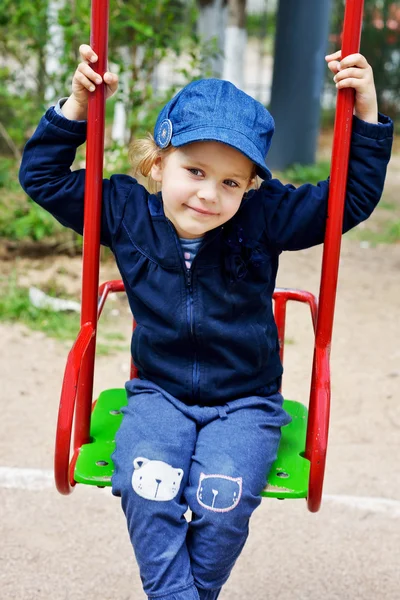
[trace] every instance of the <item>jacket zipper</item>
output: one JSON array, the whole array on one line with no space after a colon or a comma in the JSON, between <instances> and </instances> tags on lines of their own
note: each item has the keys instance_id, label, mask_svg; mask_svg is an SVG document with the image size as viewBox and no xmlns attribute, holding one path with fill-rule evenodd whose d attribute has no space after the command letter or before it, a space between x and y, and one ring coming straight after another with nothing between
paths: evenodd
<instances>
[{"instance_id":1,"label":"jacket zipper","mask_svg":"<svg viewBox=\"0 0 400 600\"><path fill-rule=\"evenodd\" d=\"M207 244L203 245L194 258L190 269L187 268L185 262L181 245L176 232L172 224L168 221L170 226L173 231L184 271L186 279L186 287L188 292L187 297L187 322L193 347L194 357L192 369L192 393L193 399L199 400L200 380L200 373L198 357L197 353L196 336L194 329L194 310L193 305L194 305L192 281L192 272L194 263L199 253L211 240L208 240Z\"/></svg>"},{"instance_id":2,"label":"jacket zipper","mask_svg":"<svg viewBox=\"0 0 400 600\"><path fill-rule=\"evenodd\" d=\"M191 269L186 269L186 280L188 292L187 303L188 320L190 332L193 344L194 352L194 357L192 369L192 394L194 399L198 399L199 391L199 365L197 353L196 342L196 338L194 330L194 311L193 307L194 301L193 296L192 277L192 273Z\"/></svg>"}]
</instances>

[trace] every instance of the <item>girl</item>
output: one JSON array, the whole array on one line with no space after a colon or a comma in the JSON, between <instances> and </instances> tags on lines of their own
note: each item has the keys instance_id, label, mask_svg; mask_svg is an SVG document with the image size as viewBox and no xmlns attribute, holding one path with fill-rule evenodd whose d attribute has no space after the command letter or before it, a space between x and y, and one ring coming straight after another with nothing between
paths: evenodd
<instances>
[{"instance_id":1,"label":"girl","mask_svg":"<svg viewBox=\"0 0 400 600\"><path fill-rule=\"evenodd\" d=\"M104 181L101 242L113 249L137 325L132 341L132 355L140 377L127 383L128 403L116 441L113 493L121 498L146 595L153 600L216 600L246 541L250 516L261 500L260 495L277 452L281 427L288 422L279 391L282 368L271 300L281 251L306 248L324 241L329 180L295 189L272 178L265 160L274 130L273 118L263 106L228 82L211 79L194 82L183 89L163 108L156 123L153 138L136 143L133 148L139 170L159 185L161 191L153 196L131 176L115 175ZM109 97L117 90L117 76L107 72L102 79L89 65L98 59L88 45L80 46L82 60L73 77L71 97L48 110L25 149L19 181L30 196L65 225L82 232L85 170L70 171L77 147L85 141L88 94L104 81ZM372 69L359 53L340 60L340 52L326 57L338 88L353 87L356 93L355 110L343 231L349 230L370 215L381 196L391 148L393 126L389 118L378 114ZM189 523L184 516L189 507L193 515ZM264 180L257 190L256 175Z\"/></svg>"}]
</instances>

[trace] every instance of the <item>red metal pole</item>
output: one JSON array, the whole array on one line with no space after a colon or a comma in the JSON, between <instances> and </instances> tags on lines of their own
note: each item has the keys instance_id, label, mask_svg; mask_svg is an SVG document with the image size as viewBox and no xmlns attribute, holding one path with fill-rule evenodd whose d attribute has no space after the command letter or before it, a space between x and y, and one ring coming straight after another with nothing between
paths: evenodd
<instances>
[{"instance_id":1,"label":"red metal pole","mask_svg":"<svg viewBox=\"0 0 400 600\"><path fill-rule=\"evenodd\" d=\"M95 334L84 358L79 381L75 419L74 450L89 441L90 422L92 398L97 322L100 244L100 235L104 141L105 101L105 85L96 86L96 91L89 95L87 135L86 164L84 231L83 253L81 326L88 322L94 325ZM93 69L103 76L107 68L107 61L109 4L108 0L92 0L90 45L98 56L98 61L93 65Z\"/></svg>"},{"instance_id":2,"label":"red metal pole","mask_svg":"<svg viewBox=\"0 0 400 600\"><path fill-rule=\"evenodd\" d=\"M283 366L284 359L284 350L287 302L290 300L296 301L308 304L310 308L313 327L315 334L317 315L317 301L314 295L309 292L307 292L295 289L275 288L273 295L275 305L274 308L274 317L277 328L280 351L280 359ZM282 394L282 386L280 391Z\"/></svg>"},{"instance_id":3,"label":"red metal pole","mask_svg":"<svg viewBox=\"0 0 400 600\"><path fill-rule=\"evenodd\" d=\"M280 359L283 366L284 360L284 348L285 334L286 314L286 310L287 298L282 294L277 293L275 289L274 300L275 300L274 313L274 317L277 328L280 351Z\"/></svg>"},{"instance_id":4,"label":"red metal pole","mask_svg":"<svg viewBox=\"0 0 400 600\"><path fill-rule=\"evenodd\" d=\"M70 455L71 437L76 401L76 392L78 384L80 369L83 358L90 344L94 334L94 330L91 323L86 323L82 327L76 340L69 354L65 371L60 401L57 426L54 465L55 482L58 491L62 494L70 494L75 484L70 467Z\"/></svg>"},{"instance_id":5,"label":"red metal pole","mask_svg":"<svg viewBox=\"0 0 400 600\"><path fill-rule=\"evenodd\" d=\"M330 383L329 360L336 294L344 208L351 137L354 102L354 89L345 89L338 92L332 156L330 187L328 206L328 216L323 255L316 337L309 408L309 423L307 433L306 456L311 462L308 504L309 511L317 512L321 502L329 422L330 398ZM342 58L359 51L364 0L347 0L345 10L342 47Z\"/></svg>"}]
</instances>

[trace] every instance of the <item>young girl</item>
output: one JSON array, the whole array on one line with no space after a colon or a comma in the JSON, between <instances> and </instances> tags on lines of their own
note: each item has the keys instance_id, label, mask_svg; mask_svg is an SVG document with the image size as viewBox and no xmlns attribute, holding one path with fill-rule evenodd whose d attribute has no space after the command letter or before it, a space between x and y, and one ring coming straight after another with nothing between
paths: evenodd
<instances>
[{"instance_id":1,"label":"young girl","mask_svg":"<svg viewBox=\"0 0 400 600\"><path fill-rule=\"evenodd\" d=\"M329 180L296 188L273 179L265 162L274 129L273 118L262 105L229 83L211 78L189 84L163 108L156 123L153 138L137 143L139 170L159 185L162 192L152 195L133 178L117 174L104 181L101 242L113 249L137 325L132 341L132 355L140 377L127 383L128 403L116 441L113 493L121 497L146 596L160 600L216 600L247 538L250 515L261 502L260 494L277 453L281 427L288 422L279 391L282 371L277 334L272 311L272 299L280 252L310 247L324 240ZM82 61L73 78L71 97L47 111L24 152L19 181L29 195L65 225L82 232L85 170L70 171L77 147L85 141L88 94L104 81L109 96L117 90L117 77L109 72L100 77L89 65L98 60L90 46L80 46ZM391 149L392 122L378 113L372 69L359 53L340 60L340 52L326 57L338 88L354 87L356 98L343 231L347 231L369 216L380 199ZM183 517L189 507L193 515L190 523ZM256 174L264 181L257 187Z\"/></svg>"}]
</instances>

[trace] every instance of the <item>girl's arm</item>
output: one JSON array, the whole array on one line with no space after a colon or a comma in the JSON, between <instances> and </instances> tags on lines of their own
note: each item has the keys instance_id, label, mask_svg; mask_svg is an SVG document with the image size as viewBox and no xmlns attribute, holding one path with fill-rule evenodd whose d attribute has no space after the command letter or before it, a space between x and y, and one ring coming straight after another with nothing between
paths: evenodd
<instances>
[{"instance_id":1,"label":"girl's arm","mask_svg":"<svg viewBox=\"0 0 400 600\"><path fill-rule=\"evenodd\" d=\"M81 45L80 50L82 61L78 66L73 78L72 93L61 109L64 116L57 114L54 108L50 108L40 122L36 131L25 147L19 176L21 185L31 198L51 213L63 224L82 234L83 228L83 204L85 180L85 169L71 171L71 166L75 158L76 148L86 141L86 123L88 96L94 89L94 85L102 82L101 77L89 66L89 62L96 62L97 57L89 46ZM101 243L112 246L112 238L118 227L125 201L134 181L128 177L119 175L103 181L103 203L101 237ZM103 77L107 87L107 98L116 91L118 83L117 76L107 72Z\"/></svg>"},{"instance_id":2,"label":"girl's arm","mask_svg":"<svg viewBox=\"0 0 400 600\"><path fill-rule=\"evenodd\" d=\"M83 228L85 169L71 171L71 166L75 158L77 147L86 141L86 122L69 120L58 114L52 106L42 118L35 133L25 146L19 176L21 185L31 199L44 208L63 224L82 234ZM133 179L124 175L113 175L110 180L103 180L103 191L101 237L102 244L112 247L112 240L119 226L128 194L133 190L133 184L139 187Z\"/></svg>"},{"instance_id":3,"label":"girl's arm","mask_svg":"<svg viewBox=\"0 0 400 600\"><path fill-rule=\"evenodd\" d=\"M339 89L350 87L355 89L355 105L343 225L343 232L347 231L370 216L381 197L391 150L393 134L393 124L389 118L378 114L377 109L376 92L371 68L364 57L359 54L349 55L339 63L340 51L326 57L330 69L335 75L334 79ZM267 239L280 250L295 250L309 247L324 242L329 186L329 179L314 186L310 184L306 184L296 189L293 185L284 185L276 180L264 183L259 190L262 196L266 226Z\"/></svg>"}]
</instances>

